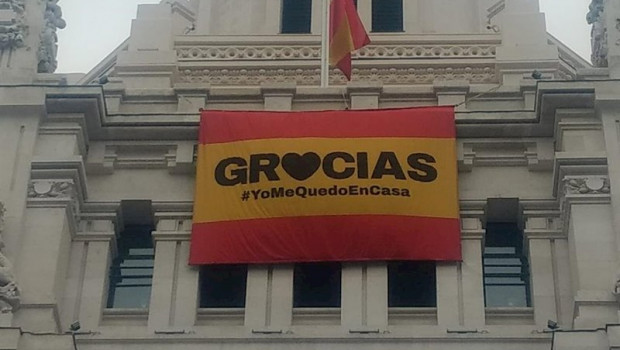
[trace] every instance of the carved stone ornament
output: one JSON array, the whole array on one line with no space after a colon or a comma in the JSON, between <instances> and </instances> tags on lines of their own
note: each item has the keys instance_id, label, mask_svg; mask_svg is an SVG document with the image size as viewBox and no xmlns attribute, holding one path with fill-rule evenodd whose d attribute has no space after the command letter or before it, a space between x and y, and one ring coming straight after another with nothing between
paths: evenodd
<instances>
[{"instance_id":1,"label":"carved stone ornament","mask_svg":"<svg viewBox=\"0 0 620 350\"><path fill-rule=\"evenodd\" d=\"M37 53L38 65L38 73L53 73L57 67L57 61L56 61L58 45L57 29L62 29L66 27L66 23L64 19L62 19L62 12L61 7L57 4L60 0L47 0L46 8L44 16L44 28L40 35L41 42Z\"/></svg>"},{"instance_id":2,"label":"carved stone ornament","mask_svg":"<svg viewBox=\"0 0 620 350\"><path fill-rule=\"evenodd\" d=\"M3 253L4 246L4 242L2 239L2 234L4 227L4 215L5 211L4 204L0 201L0 313L9 313L14 311L20 306L20 294L13 271L12 265L8 259Z\"/></svg>"},{"instance_id":3,"label":"carved stone ornament","mask_svg":"<svg viewBox=\"0 0 620 350\"><path fill-rule=\"evenodd\" d=\"M28 198L73 198L75 189L74 183L67 181L58 181L38 180L34 180L29 184L28 193Z\"/></svg>"},{"instance_id":4,"label":"carved stone ornament","mask_svg":"<svg viewBox=\"0 0 620 350\"><path fill-rule=\"evenodd\" d=\"M180 81L190 83L208 83L214 85L224 85L249 86L267 83L295 82L299 85L314 85L320 82L320 69L316 68L211 68L209 69L186 69L181 72ZM450 67L400 68L353 68L353 79L396 85L409 84L431 84L436 80L465 80L477 83L484 83L497 82L494 66L474 66L472 67L460 67L454 68ZM346 78L341 74L334 71L330 74L330 85L346 85Z\"/></svg>"},{"instance_id":5,"label":"carved stone ornament","mask_svg":"<svg viewBox=\"0 0 620 350\"><path fill-rule=\"evenodd\" d=\"M0 22L0 51L7 49L14 49L24 46L25 42L25 37L27 33L27 27L25 17L25 4L24 0L0 0L0 12L5 13L3 17L8 19Z\"/></svg>"},{"instance_id":6,"label":"carved stone ornament","mask_svg":"<svg viewBox=\"0 0 620 350\"><path fill-rule=\"evenodd\" d=\"M596 194L610 194L610 186L608 178L602 177L591 176L589 177L575 178L571 178L565 179L565 193L573 195Z\"/></svg>"},{"instance_id":7,"label":"carved stone ornament","mask_svg":"<svg viewBox=\"0 0 620 350\"><path fill-rule=\"evenodd\" d=\"M33 180L29 183L28 190L28 198L35 200L50 200L55 199L70 200L70 206L71 206L74 219L78 221L80 211L78 193L75 185L72 181L54 180Z\"/></svg>"},{"instance_id":8,"label":"carved stone ornament","mask_svg":"<svg viewBox=\"0 0 620 350\"><path fill-rule=\"evenodd\" d=\"M603 14L605 5L604 4L604 0L592 0L589 6L589 11L586 17L587 23L592 25L591 34L591 46L592 50L591 59L594 66L599 67L608 67L608 61L607 57L608 53L607 30L606 26L605 26Z\"/></svg>"}]
</instances>

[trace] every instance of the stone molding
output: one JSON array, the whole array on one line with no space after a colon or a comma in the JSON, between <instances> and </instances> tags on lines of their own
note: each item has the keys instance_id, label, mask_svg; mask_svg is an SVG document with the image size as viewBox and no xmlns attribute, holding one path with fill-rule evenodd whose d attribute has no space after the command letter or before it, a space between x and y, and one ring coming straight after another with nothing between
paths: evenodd
<instances>
[{"instance_id":1,"label":"stone molding","mask_svg":"<svg viewBox=\"0 0 620 350\"><path fill-rule=\"evenodd\" d=\"M264 83L274 83L293 82L299 85L317 85L320 81L320 70L317 66L313 68L297 67L266 67L262 68L256 67L202 68L188 67L180 70L179 81L185 83L208 83L214 86L218 85L235 86L247 86L260 85ZM463 66L455 68L449 67L385 67L353 68L353 81L380 82L387 85L431 84L439 80L464 80L474 83L497 83L497 78L493 64ZM330 71L330 85L347 85L347 79L335 69Z\"/></svg>"},{"instance_id":2,"label":"stone molding","mask_svg":"<svg viewBox=\"0 0 620 350\"><path fill-rule=\"evenodd\" d=\"M0 51L7 49L14 49L22 47L25 45L25 37L28 33L28 28L25 17L25 0L0 0L0 18L5 18L10 19L5 21L0 20Z\"/></svg>"},{"instance_id":3,"label":"stone molding","mask_svg":"<svg viewBox=\"0 0 620 350\"><path fill-rule=\"evenodd\" d=\"M578 195L601 194L610 194L610 189L609 178L601 176L588 176L584 177L568 176L563 179L564 184L565 195Z\"/></svg>"},{"instance_id":4,"label":"stone molding","mask_svg":"<svg viewBox=\"0 0 620 350\"><path fill-rule=\"evenodd\" d=\"M86 166L89 173L112 174L115 169L168 169L171 174L180 174L191 173L194 169L193 158L194 146L195 142L179 142L175 143L171 142L166 143L158 142L139 143L131 142L118 142L106 144L92 144Z\"/></svg>"},{"instance_id":5,"label":"stone molding","mask_svg":"<svg viewBox=\"0 0 620 350\"><path fill-rule=\"evenodd\" d=\"M321 54L320 46L310 45L299 45L295 46L272 44L268 45L236 46L221 45L219 46L209 45L177 46L177 56L180 62L191 61L250 60L254 61L267 60L318 60ZM352 54L352 58L375 59L417 59L440 58L494 58L496 45L480 44L419 45L402 44L387 44L383 45L369 45Z\"/></svg>"},{"instance_id":6,"label":"stone molding","mask_svg":"<svg viewBox=\"0 0 620 350\"><path fill-rule=\"evenodd\" d=\"M458 158L459 171L466 172L470 172L476 166L527 166L530 171L552 170L553 166L553 144L534 141L520 140L505 140L501 141L485 140L473 142L459 142L459 153Z\"/></svg>"},{"instance_id":7,"label":"stone molding","mask_svg":"<svg viewBox=\"0 0 620 350\"><path fill-rule=\"evenodd\" d=\"M13 271L13 267L10 261L2 252L5 246L2 237L2 233L4 229L4 217L6 210L3 202L0 202L0 314L11 313L19 308L20 304L20 293Z\"/></svg>"}]
</instances>

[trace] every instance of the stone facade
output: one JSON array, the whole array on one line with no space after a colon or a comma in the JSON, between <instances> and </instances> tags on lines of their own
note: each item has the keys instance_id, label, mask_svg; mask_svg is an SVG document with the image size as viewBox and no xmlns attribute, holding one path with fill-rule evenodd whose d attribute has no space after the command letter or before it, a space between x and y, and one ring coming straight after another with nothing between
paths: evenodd
<instances>
[{"instance_id":1,"label":"stone facade","mask_svg":"<svg viewBox=\"0 0 620 350\"><path fill-rule=\"evenodd\" d=\"M618 286L620 275L620 89L616 33L608 32L608 67L594 68L546 33L544 15L539 12L537 0L405 0L403 33L371 33L372 44L355 55L352 83L345 82L337 71L330 72L330 87L319 88L320 1L313 1L311 34L279 34L280 0L177 0L140 6L129 39L75 85L66 85L66 77L53 73L51 58L41 70L41 49L55 51L55 28L65 26L54 1L0 1L0 16L25 14L24 46L11 44L12 56L0 56L0 200L3 223L0 257L0 305L9 304L0 315L0 349L73 349L107 349L288 349L466 349L617 349L620 345ZM457 104L458 159L463 261L436 264L437 305L430 308L389 308L387 302L387 263L343 263L341 308L308 309L292 308L293 266L249 266L244 309L198 308L198 269L187 265L194 184L194 147L197 143L198 109L273 110L306 110L384 108ZM531 279L531 307L485 307L482 258L486 221L485 206L488 198L519 198ZM106 309L109 267L115 257L119 230L130 218L120 216L122 200L151 200L154 219L155 260L149 308L145 309ZM607 0L600 18L608 29L620 15L620 0ZM358 0L360 15L368 28L371 24L371 0ZM3 288L10 284L20 303L9 303ZM79 320L81 329L70 326Z\"/></svg>"}]
</instances>

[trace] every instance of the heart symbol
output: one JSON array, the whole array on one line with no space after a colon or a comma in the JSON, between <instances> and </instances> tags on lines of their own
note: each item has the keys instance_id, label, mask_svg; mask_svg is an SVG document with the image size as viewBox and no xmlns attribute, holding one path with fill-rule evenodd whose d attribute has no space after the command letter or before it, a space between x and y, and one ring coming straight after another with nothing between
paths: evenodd
<instances>
[{"instance_id":1,"label":"heart symbol","mask_svg":"<svg viewBox=\"0 0 620 350\"><path fill-rule=\"evenodd\" d=\"M313 175L319 168L321 161L319 155L313 152L309 152L302 155L295 153L288 153L283 156L281 162L283 169L292 177L297 180L302 181L307 179Z\"/></svg>"}]
</instances>

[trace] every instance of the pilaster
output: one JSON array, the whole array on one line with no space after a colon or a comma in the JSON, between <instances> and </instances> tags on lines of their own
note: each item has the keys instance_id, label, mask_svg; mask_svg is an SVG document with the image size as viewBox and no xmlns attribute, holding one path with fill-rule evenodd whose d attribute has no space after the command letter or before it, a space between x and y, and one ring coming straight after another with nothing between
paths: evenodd
<instances>
[{"instance_id":1,"label":"pilaster","mask_svg":"<svg viewBox=\"0 0 620 350\"><path fill-rule=\"evenodd\" d=\"M147 85L149 89L170 88L175 75L178 73L176 52L174 51L172 10L169 4L163 3L161 4L153 4L139 5L137 17L132 24L128 50L119 52L113 74L122 80L127 89L143 89Z\"/></svg>"},{"instance_id":2,"label":"pilaster","mask_svg":"<svg viewBox=\"0 0 620 350\"><path fill-rule=\"evenodd\" d=\"M462 303L460 309L462 310L461 325L468 329L478 329L486 324L485 315L484 291L482 258L483 240L484 231L480 225L475 228L463 231L462 244L462 252L463 260L459 268L462 299Z\"/></svg>"},{"instance_id":3,"label":"pilaster","mask_svg":"<svg viewBox=\"0 0 620 350\"><path fill-rule=\"evenodd\" d=\"M608 50L607 56L610 79L620 79L620 0L606 0L605 3L604 20L606 24L606 30Z\"/></svg>"},{"instance_id":4,"label":"pilaster","mask_svg":"<svg viewBox=\"0 0 620 350\"><path fill-rule=\"evenodd\" d=\"M496 54L497 59L496 68L501 80L504 85L519 85L521 80L525 75L529 76L535 70L545 73L553 73L559 64L557 47L547 44L547 35L544 14L539 11L538 0L511 0L506 2L506 8L498 17L498 22L502 36L502 44L497 47Z\"/></svg>"},{"instance_id":5,"label":"pilaster","mask_svg":"<svg viewBox=\"0 0 620 350\"><path fill-rule=\"evenodd\" d=\"M198 277L196 271L187 265L187 255L185 260L181 259L188 247L189 233L176 225L177 220L161 220L156 231L152 232L152 236L155 243L155 259L150 303L149 307L148 328L150 332L183 331L191 327L195 322L197 302ZM190 287L195 288L192 296L187 292ZM187 298L178 298L179 294ZM174 224L171 228L167 223Z\"/></svg>"},{"instance_id":6,"label":"pilaster","mask_svg":"<svg viewBox=\"0 0 620 350\"><path fill-rule=\"evenodd\" d=\"M465 103L466 97L470 90L470 85L469 81L463 80L435 80L433 84L433 89L437 96L438 105L442 106L451 105L458 106L454 109L459 110L465 109Z\"/></svg>"},{"instance_id":7,"label":"pilaster","mask_svg":"<svg viewBox=\"0 0 620 350\"><path fill-rule=\"evenodd\" d=\"M115 253L116 239L114 224L107 220L98 220L96 221L88 221L85 226L86 231L77 233L74 242L74 248L79 256L79 260L73 260L74 264L78 265L78 273L76 290L66 290L70 294L75 293L75 302L73 315L78 315L72 319L66 319L62 331L68 330L69 324L75 321L79 321L83 330L94 330L100 327L103 311L106 307L107 290L106 289L112 258Z\"/></svg>"},{"instance_id":8,"label":"pilaster","mask_svg":"<svg viewBox=\"0 0 620 350\"><path fill-rule=\"evenodd\" d=\"M296 83L265 83L261 85L261 92L263 96L265 110L270 111L290 111L292 107L293 98L296 92Z\"/></svg>"},{"instance_id":9,"label":"pilaster","mask_svg":"<svg viewBox=\"0 0 620 350\"><path fill-rule=\"evenodd\" d=\"M375 109L379 108L379 98L383 88L381 84L364 82L350 82L347 86L347 93L349 94L351 102L351 109Z\"/></svg>"}]
</instances>

